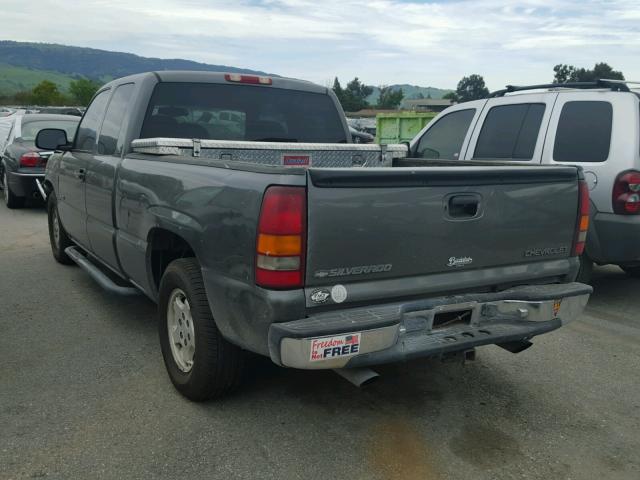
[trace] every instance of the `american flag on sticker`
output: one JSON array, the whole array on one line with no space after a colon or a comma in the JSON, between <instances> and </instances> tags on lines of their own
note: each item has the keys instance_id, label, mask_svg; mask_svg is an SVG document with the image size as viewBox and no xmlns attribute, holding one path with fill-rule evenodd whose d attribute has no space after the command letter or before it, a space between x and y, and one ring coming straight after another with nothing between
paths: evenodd
<instances>
[{"instance_id":1,"label":"american flag on sticker","mask_svg":"<svg viewBox=\"0 0 640 480\"><path fill-rule=\"evenodd\" d=\"M311 166L311 155L307 154L302 155L298 154L282 154L282 164L285 166Z\"/></svg>"},{"instance_id":2,"label":"american flag on sticker","mask_svg":"<svg viewBox=\"0 0 640 480\"><path fill-rule=\"evenodd\" d=\"M359 335L347 335L345 339L345 343L346 345L355 344L359 343Z\"/></svg>"}]
</instances>

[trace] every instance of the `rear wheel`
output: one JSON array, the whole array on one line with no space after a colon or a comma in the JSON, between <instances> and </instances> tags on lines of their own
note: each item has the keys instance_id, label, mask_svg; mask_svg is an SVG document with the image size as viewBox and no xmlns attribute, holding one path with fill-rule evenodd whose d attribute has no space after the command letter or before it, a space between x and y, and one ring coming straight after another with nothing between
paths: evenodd
<instances>
[{"instance_id":1,"label":"rear wheel","mask_svg":"<svg viewBox=\"0 0 640 480\"><path fill-rule=\"evenodd\" d=\"M593 270L593 262L586 253L585 253L580 256L580 268L577 276L576 281L582 283L589 284L591 281Z\"/></svg>"},{"instance_id":2,"label":"rear wheel","mask_svg":"<svg viewBox=\"0 0 640 480\"><path fill-rule=\"evenodd\" d=\"M224 339L217 328L211 312L206 294L199 264L194 258L186 258L173 261L167 268L162 277L160 285L158 309L160 342L164 360L170 379L177 390L186 397L194 401L202 401L223 396L229 393L239 385L243 377L245 362L245 352Z\"/></svg>"},{"instance_id":3,"label":"rear wheel","mask_svg":"<svg viewBox=\"0 0 640 480\"><path fill-rule=\"evenodd\" d=\"M629 267L625 267L621 266L621 267L625 272L627 275L632 276L630 277L640 278L640 266Z\"/></svg>"},{"instance_id":4,"label":"rear wheel","mask_svg":"<svg viewBox=\"0 0 640 480\"><path fill-rule=\"evenodd\" d=\"M52 192L47 199L48 225L49 235L52 252L55 259L62 264L69 265L75 263L65 254L65 249L73 245L73 243L67 234L63 227L59 217L55 193Z\"/></svg>"},{"instance_id":5,"label":"rear wheel","mask_svg":"<svg viewBox=\"0 0 640 480\"><path fill-rule=\"evenodd\" d=\"M3 190L3 194L6 206L11 209L22 208L25 203L25 197L21 197L14 194L11 190L8 181L8 173L4 169L2 178Z\"/></svg>"}]
</instances>

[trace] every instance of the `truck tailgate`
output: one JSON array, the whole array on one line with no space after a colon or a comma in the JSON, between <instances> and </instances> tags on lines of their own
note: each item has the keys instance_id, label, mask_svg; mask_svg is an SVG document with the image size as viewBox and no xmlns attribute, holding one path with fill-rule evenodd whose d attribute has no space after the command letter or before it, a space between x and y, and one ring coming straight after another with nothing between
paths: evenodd
<instances>
[{"instance_id":1,"label":"truck tailgate","mask_svg":"<svg viewBox=\"0 0 640 480\"><path fill-rule=\"evenodd\" d=\"M473 271L478 274L477 284L486 284L491 280L483 272L503 266L525 265L535 262L566 260L555 264L567 274L578 212L578 168L562 166L518 166L474 167L459 166L354 170L314 169L308 170L308 228L306 284L310 288L340 284L344 285L393 279L447 276L449 283L456 274L469 278Z\"/></svg>"}]
</instances>

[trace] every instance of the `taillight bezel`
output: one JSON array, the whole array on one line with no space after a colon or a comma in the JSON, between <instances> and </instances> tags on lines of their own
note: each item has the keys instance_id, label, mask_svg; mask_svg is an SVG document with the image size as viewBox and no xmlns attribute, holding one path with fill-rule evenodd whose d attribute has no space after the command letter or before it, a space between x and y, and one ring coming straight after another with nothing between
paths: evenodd
<instances>
[{"instance_id":1,"label":"taillight bezel","mask_svg":"<svg viewBox=\"0 0 640 480\"><path fill-rule=\"evenodd\" d=\"M265 190L258 219L255 247L255 263L254 268L256 285L262 288L277 290L289 290L303 288L305 283L307 230L307 192L305 186L294 186L272 185ZM286 202L294 202L289 205L293 210L287 209L274 213L273 209L282 209ZM272 251L263 251L266 244L270 247ZM292 251L292 246L299 247L299 252ZM298 237L296 242L292 242L292 237ZM280 246L278 239L283 240Z\"/></svg>"},{"instance_id":2,"label":"taillight bezel","mask_svg":"<svg viewBox=\"0 0 640 480\"><path fill-rule=\"evenodd\" d=\"M581 256L584 252L586 245L586 241L590 220L590 201L589 188L587 183L584 179L580 179L578 183L578 213L575 230L572 251L572 256Z\"/></svg>"},{"instance_id":3,"label":"taillight bezel","mask_svg":"<svg viewBox=\"0 0 640 480\"><path fill-rule=\"evenodd\" d=\"M46 166L46 159L40 155L37 151L29 151L24 153L19 157L18 164L20 168L41 168Z\"/></svg>"},{"instance_id":4,"label":"taillight bezel","mask_svg":"<svg viewBox=\"0 0 640 480\"><path fill-rule=\"evenodd\" d=\"M614 214L623 215L640 215L640 171L631 169L622 172L617 175L612 190L612 206Z\"/></svg>"}]
</instances>

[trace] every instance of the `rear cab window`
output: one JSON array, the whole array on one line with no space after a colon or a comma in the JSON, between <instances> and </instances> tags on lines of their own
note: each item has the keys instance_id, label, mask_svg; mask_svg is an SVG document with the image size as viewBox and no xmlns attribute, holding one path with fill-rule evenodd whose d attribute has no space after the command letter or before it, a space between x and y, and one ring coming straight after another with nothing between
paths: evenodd
<instances>
[{"instance_id":1,"label":"rear cab window","mask_svg":"<svg viewBox=\"0 0 640 480\"><path fill-rule=\"evenodd\" d=\"M545 110L545 103L519 103L518 104L502 105L492 107L487 114L481 129L476 145L473 158L486 160L497 159L504 159L528 161L533 158L540 129Z\"/></svg>"},{"instance_id":2,"label":"rear cab window","mask_svg":"<svg viewBox=\"0 0 640 480\"><path fill-rule=\"evenodd\" d=\"M335 104L329 95L318 93L286 89L240 85L164 82L157 85L152 95L139 138L167 137L172 138L191 138L221 140L329 143L346 143L347 139L342 120Z\"/></svg>"},{"instance_id":3,"label":"rear cab window","mask_svg":"<svg viewBox=\"0 0 640 480\"><path fill-rule=\"evenodd\" d=\"M416 158L435 159L459 160L463 143L476 112L475 108L455 111L445 115L436 121L424 134L419 141L415 153Z\"/></svg>"},{"instance_id":4,"label":"rear cab window","mask_svg":"<svg viewBox=\"0 0 640 480\"><path fill-rule=\"evenodd\" d=\"M604 162L608 159L611 141L613 109L610 102L602 101L568 101L563 105L558 122L553 152L553 159L557 162Z\"/></svg>"}]
</instances>

